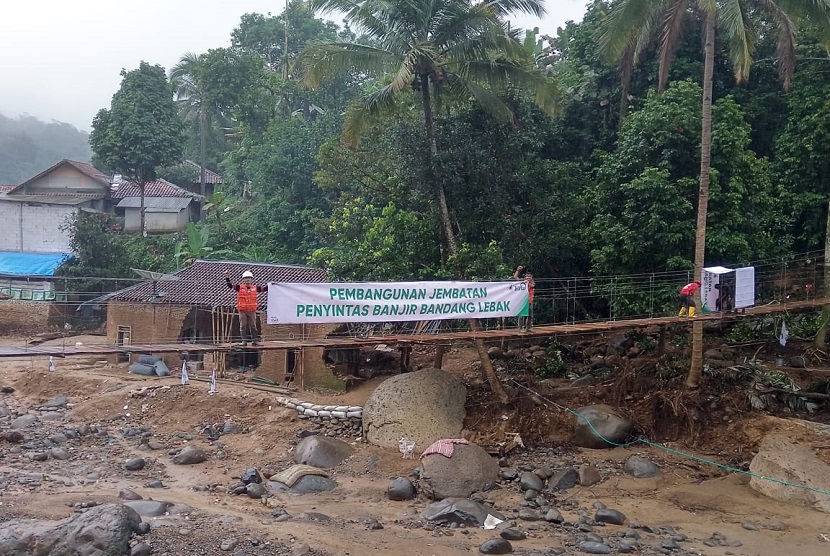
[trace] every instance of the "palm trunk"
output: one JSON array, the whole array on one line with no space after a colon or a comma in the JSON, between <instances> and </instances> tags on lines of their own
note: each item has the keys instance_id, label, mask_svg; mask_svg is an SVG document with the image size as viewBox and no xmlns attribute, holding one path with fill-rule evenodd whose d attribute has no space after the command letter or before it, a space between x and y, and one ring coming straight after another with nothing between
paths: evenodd
<instances>
[{"instance_id":1,"label":"palm trunk","mask_svg":"<svg viewBox=\"0 0 830 556\"><path fill-rule=\"evenodd\" d=\"M705 257L705 248L710 176L712 103L715 27L716 21L714 12L706 13L705 33L703 90L702 109L701 156L699 184L699 194L697 214L697 224L695 240L695 256L694 265L695 279L701 280ZM703 323L698 321L693 323L693 336L691 360L689 373L686 380L686 387L691 388L698 388L702 371L703 335Z\"/></svg>"},{"instance_id":2,"label":"palm trunk","mask_svg":"<svg viewBox=\"0 0 830 556\"><path fill-rule=\"evenodd\" d=\"M828 204L828 214L826 224L826 230L824 254L823 275L823 284L822 293L825 298L830 297L830 201ZM815 338L814 343L815 347L822 350L826 350L826 338L828 330L828 323L830 323L830 305L825 305L822 309L820 326Z\"/></svg>"},{"instance_id":3,"label":"palm trunk","mask_svg":"<svg viewBox=\"0 0 830 556\"><path fill-rule=\"evenodd\" d=\"M438 155L436 132L432 111L429 87L429 78L428 74L421 74L420 79L426 132L430 150L430 167L437 200L442 231L450 255L458 255L458 248L450 217L444 188L440 173L437 169ZM502 404L509 401L509 396L496 374L483 339L476 338L475 343L481 364L482 372L493 392ZM477 319L469 319L470 329L474 332L481 330ZM443 349L440 353L436 353L436 364L442 364Z\"/></svg>"},{"instance_id":4,"label":"palm trunk","mask_svg":"<svg viewBox=\"0 0 830 556\"><path fill-rule=\"evenodd\" d=\"M200 172L200 193L202 197L205 197L206 191L206 144L207 122L207 117L204 108L201 107L199 115L200 148L200 160L199 162L201 167Z\"/></svg>"}]
</instances>

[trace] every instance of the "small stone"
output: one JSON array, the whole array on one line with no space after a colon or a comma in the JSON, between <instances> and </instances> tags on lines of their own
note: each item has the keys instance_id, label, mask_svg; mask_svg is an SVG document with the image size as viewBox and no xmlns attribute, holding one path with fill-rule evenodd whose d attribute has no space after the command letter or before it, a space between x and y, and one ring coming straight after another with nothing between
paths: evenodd
<instances>
[{"instance_id":1,"label":"small stone","mask_svg":"<svg viewBox=\"0 0 830 556\"><path fill-rule=\"evenodd\" d=\"M239 425L230 421L226 421L223 426L222 433L225 434L234 434L242 432L242 427Z\"/></svg>"},{"instance_id":2,"label":"small stone","mask_svg":"<svg viewBox=\"0 0 830 556\"><path fill-rule=\"evenodd\" d=\"M518 472L513 469L505 469L500 473L501 479L507 481L511 481L515 480L518 476Z\"/></svg>"},{"instance_id":3,"label":"small stone","mask_svg":"<svg viewBox=\"0 0 830 556\"><path fill-rule=\"evenodd\" d=\"M141 535L145 535L150 532L151 528L149 522L143 521L137 526L136 530L137 534Z\"/></svg>"},{"instance_id":4,"label":"small stone","mask_svg":"<svg viewBox=\"0 0 830 556\"><path fill-rule=\"evenodd\" d=\"M126 461L124 468L129 471L137 471L142 469L146 466L146 462L143 458L137 457L139 458L132 458Z\"/></svg>"},{"instance_id":5,"label":"small stone","mask_svg":"<svg viewBox=\"0 0 830 556\"><path fill-rule=\"evenodd\" d=\"M483 554L495 554L499 555L512 553L513 549L511 544L508 540L501 538L496 538L484 542L479 548L479 552Z\"/></svg>"},{"instance_id":6,"label":"small stone","mask_svg":"<svg viewBox=\"0 0 830 556\"><path fill-rule=\"evenodd\" d=\"M48 411L43 413L42 413L40 417L42 421L54 421L59 420L64 418L64 414L59 412Z\"/></svg>"},{"instance_id":7,"label":"small stone","mask_svg":"<svg viewBox=\"0 0 830 556\"><path fill-rule=\"evenodd\" d=\"M579 472L573 468L567 468L554 474L548 481L548 491L563 491L572 488L578 484L579 480Z\"/></svg>"},{"instance_id":8,"label":"small stone","mask_svg":"<svg viewBox=\"0 0 830 556\"><path fill-rule=\"evenodd\" d=\"M636 552L639 548L639 544L636 540L630 539L624 539L619 542L618 547L618 551L621 553L631 553Z\"/></svg>"},{"instance_id":9,"label":"small stone","mask_svg":"<svg viewBox=\"0 0 830 556\"><path fill-rule=\"evenodd\" d=\"M293 548L292 552L292 556L304 556L310 553L311 550L308 544L303 543L298 545Z\"/></svg>"},{"instance_id":10,"label":"small stone","mask_svg":"<svg viewBox=\"0 0 830 556\"><path fill-rule=\"evenodd\" d=\"M520 487L524 490L529 490L540 491L544 489L544 484L541 478L537 474L530 472L525 472L521 474L520 483Z\"/></svg>"},{"instance_id":11,"label":"small stone","mask_svg":"<svg viewBox=\"0 0 830 556\"><path fill-rule=\"evenodd\" d=\"M17 430L10 430L5 432L2 436L3 440L10 443L14 444L18 444L24 442L25 438L23 434Z\"/></svg>"},{"instance_id":12,"label":"small stone","mask_svg":"<svg viewBox=\"0 0 830 556\"><path fill-rule=\"evenodd\" d=\"M152 552L151 547L145 543L141 542L132 547L130 552L130 556L150 556Z\"/></svg>"},{"instance_id":13,"label":"small stone","mask_svg":"<svg viewBox=\"0 0 830 556\"><path fill-rule=\"evenodd\" d=\"M49 455L54 459L63 461L70 459L70 454L65 449L58 447L54 447L49 450Z\"/></svg>"},{"instance_id":14,"label":"small stone","mask_svg":"<svg viewBox=\"0 0 830 556\"><path fill-rule=\"evenodd\" d=\"M759 530L757 526L753 523L749 522L744 522L746 523L742 523L742 527L746 530L751 531L757 531Z\"/></svg>"},{"instance_id":15,"label":"small stone","mask_svg":"<svg viewBox=\"0 0 830 556\"><path fill-rule=\"evenodd\" d=\"M375 518L367 518L361 521L367 530L379 530L383 529L383 525Z\"/></svg>"},{"instance_id":16,"label":"small stone","mask_svg":"<svg viewBox=\"0 0 830 556\"><path fill-rule=\"evenodd\" d=\"M10 428L13 429L21 429L29 427L37 423L37 418L32 415L23 415L11 421Z\"/></svg>"},{"instance_id":17,"label":"small stone","mask_svg":"<svg viewBox=\"0 0 830 556\"><path fill-rule=\"evenodd\" d=\"M587 487L592 486L602 481L600 473L593 465L582 465L579 470L579 485Z\"/></svg>"},{"instance_id":18,"label":"small stone","mask_svg":"<svg viewBox=\"0 0 830 556\"><path fill-rule=\"evenodd\" d=\"M188 445L173 457L173 464L186 465L202 463L207 459L203 451L196 447Z\"/></svg>"},{"instance_id":19,"label":"small stone","mask_svg":"<svg viewBox=\"0 0 830 556\"><path fill-rule=\"evenodd\" d=\"M192 531L191 529L187 528L180 528L178 532L179 532L179 534L183 536L187 536L191 535Z\"/></svg>"},{"instance_id":20,"label":"small stone","mask_svg":"<svg viewBox=\"0 0 830 556\"><path fill-rule=\"evenodd\" d=\"M35 461L42 462L47 460L48 458L48 454L44 452L35 452L37 453L32 453L30 456L33 461Z\"/></svg>"},{"instance_id":21,"label":"small stone","mask_svg":"<svg viewBox=\"0 0 830 556\"><path fill-rule=\"evenodd\" d=\"M617 510L609 509L599 509L596 513L594 518L597 522L613 524L614 525L623 525L627 518L623 513Z\"/></svg>"},{"instance_id":22,"label":"small stone","mask_svg":"<svg viewBox=\"0 0 830 556\"><path fill-rule=\"evenodd\" d=\"M564 522L564 519L560 511L552 507L546 514L544 518L545 521L560 524Z\"/></svg>"},{"instance_id":23,"label":"small stone","mask_svg":"<svg viewBox=\"0 0 830 556\"><path fill-rule=\"evenodd\" d=\"M118 493L118 498L125 500L141 500L142 498L140 495L129 489L121 489Z\"/></svg>"},{"instance_id":24,"label":"small stone","mask_svg":"<svg viewBox=\"0 0 830 556\"><path fill-rule=\"evenodd\" d=\"M65 443L68 439L68 437L64 434L60 433L56 433L50 437L50 441L54 443L55 444L60 444Z\"/></svg>"},{"instance_id":25,"label":"small stone","mask_svg":"<svg viewBox=\"0 0 830 556\"><path fill-rule=\"evenodd\" d=\"M519 511L518 518L527 521L537 521L541 519L540 514L536 510L529 508L524 508Z\"/></svg>"},{"instance_id":26,"label":"small stone","mask_svg":"<svg viewBox=\"0 0 830 556\"><path fill-rule=\"evenodd\" d=\"M612 554L612 549L606 544L593 541L584 541L579 543L578 548L580 551L591 554Z\"/></svg>"},{"instance_id":27,"label":"small stone","mask_svg":"<svg viewBox=\"0 0 830 556\"><path fill-rule=\"evenodd\" d=\"M227 539L223 541L220 545L220 550L225 551L230 551L237 547L239 541L233 538L231 539Z\"/></svg>"},{"instance_id":28,"label":"small stone","mask_svg":"<svg viewBox=\"0 0 830 556\"><path fill-rule=\"evenodd\" d=\"M391 481L387 488L387 496L389 500L398 501L410 500L415 498L416 494L416 490L412 482L408 479L404 477L397 477Z\"/></svg>"},{"instance_id":29,"label":"small stone","mask_svg":"<svg viewBox=\"0 0 830 556\"><path fill-rule=\"evenodd\" d=\"M164 488L165 486L162 481L158 480L154 480L150 481L145 484L145 488Z\"/></svg>"},{"instance_id":30,"label":"small stone","mask_svg":"<svg viewBox=\"0 0 830 556\"><path fill-rule=\"evenodd\" d=\"M676 550L680 549L680 545L673 539L666 539L661 542L661 548L669 550Z\"/></svg>"},{"instance_id":31,"label":"small stone","mask_svg":"<svg viewBox=\"0 0 830 556\"><path fill-rule=\"evenodd\" d=\"M247 485L251 483L262 483L262 477L256 468L248 468L240 477L243 483Z\"/></svg>"},{"instance_id":32,"label":"small stone","mask_svg":"<svg viewBox=\"0 0 830 556\"><path fill-rule=\"evenodd\" d=\"M246 492L249 497L257 499L262 497L263 495L267 494L267 489L262 485L258 483L251 483L246 486Z\"/></svg>"},{"instance_id":33,"label":"small stone","mask_svg":"<svg viewBox=\"0 0 830 556\"><path fill-rule=\"evenodd\" d=\"M636 478L648 478L655 477L660 474L659 468L652 462L640 456L633 455L625 462L623 469L625 473Z\"/></svg>"},{"instance_id":34,"label":"small stone","mask_svg":"<svg viewBox=\"0 0 830 556\"><path fill-rule=\"evenodd\" d=\"M511 541L515 541L522 540L528 538L525 532L517 528L513 527L508 527L501 530L500 535L502 538Z\"/></svg>"}]
</instances>

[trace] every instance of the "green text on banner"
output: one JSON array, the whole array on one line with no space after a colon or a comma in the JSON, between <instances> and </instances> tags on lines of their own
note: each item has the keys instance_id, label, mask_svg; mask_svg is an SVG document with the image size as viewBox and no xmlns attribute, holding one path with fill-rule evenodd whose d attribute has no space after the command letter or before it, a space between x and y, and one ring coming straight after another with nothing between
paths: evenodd
<instances>
[{"instance_id":1,"label":"green text on banner","mask_svg":"<svg viewBox=\"0 0 830 556\"><path fill-rule=\"evenodd\" d=\"M369 283L271 283L268 290L267 324L374 322L409 321L448 319L471 319L524 316L528 314L528 286L522 281L498 282L426 282Z\"/></svg>"}]
</instances>

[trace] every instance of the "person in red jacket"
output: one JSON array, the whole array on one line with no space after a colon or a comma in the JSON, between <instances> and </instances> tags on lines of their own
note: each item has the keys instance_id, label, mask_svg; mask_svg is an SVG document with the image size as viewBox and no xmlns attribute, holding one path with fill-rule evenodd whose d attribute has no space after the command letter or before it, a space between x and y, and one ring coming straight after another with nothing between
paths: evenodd
<instances>
[{"instance_id":1,"label":"person in red jacket","mask_svg":"<svg viewBox=\"0 0 830 556\"><path fill-rule=\"evenodd\" d=\"M687 315L694 319L696 307L694 299L695 294L701 285L699 281L695 281L686 285L680 290L679 295L682 306L678 315L680 318Z\"/></svg>"},{"instance_id":2,"label":"person in red jacket","mask_svg":"<svg viewBox=\"0 0 830 556\"><path fill-rule=\"evenodd\" d=\"M252 271L245 271L242 275L242 284L232 284L227 268L224 273L227 286L237 292L237 308L239 316L240 335L244 346L250 340L253 345L257 345L259 341L259 337L257 330L256 320L258 305L258 293L267 291L268 285L260 286L252 283L253 275Z\"/></svg>"}]
</instances>

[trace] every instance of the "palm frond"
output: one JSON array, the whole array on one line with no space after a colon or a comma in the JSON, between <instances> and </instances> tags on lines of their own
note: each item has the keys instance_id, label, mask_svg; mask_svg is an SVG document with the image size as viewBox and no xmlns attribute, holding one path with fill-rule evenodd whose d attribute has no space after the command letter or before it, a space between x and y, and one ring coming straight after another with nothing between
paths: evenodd
<instances>
[{"instance_id":1,"label":"palm frond","mask_svg":"<svg viewBox=\"0 0 830 556\"><path fill-rule=\"evenodd\" d=\"M751 23L743 0L722 0L718 5L718 12L720 28L729 41L730 49L730 55L734 73L737 81L742 82L748 78L756 41L751 29Z\"/></svg>"},{"instance_id":2,"label":"palm frond","mask_svg":"<svg viewBox=\"0 0 830 556\"><path fill-rule=\"evenodd\" d=\"M472 98L478 103L483 110L498 120L509 123L513 125L518 125L518 120L515 114L499 97L489 90L481 86L474 82L465 80L457 75L452 75L447 81L448 92L456 99L463 100L466 98Z\"/></svg>"},{"instance_id":3,"label":"palm frond","mask_svg":"<svg viewBox=\"0 0 830 556\"><path fill-rule=\"evenodd\" d=\"M797 27L788 14L778 6L774 0L760 0L765 12L769 13L777 29L776 54L776 63L781 81L785 92L790 90L795 69L796 60L795 43Z\"/></svg>"},{"instance_id":4,"label":"palm frond","mask_svg":"<svg viewBox=\"0 0 830 556\"><path fill-rule=\"evenodd\" d=\"M555 115L559 107L561 97L560 92L554 81L548 78L538 70L528 70L509 60L491 60L487 61L473 61L457 62L452 65L455 72L465 81L482 83L492 90L504 90L508 87L512 86L532 92L534 96L534 103L548 115Z\"/></svg>"},{"instance_id":5,"label":"palm frond","mask_svg":"<svg viewBox=\"0 0 830 556\"><path fill-rule=\"evenodd\" d=\"M390 70L399 60L398 56L388 51L373 47L354 43L328 43L319 42L308 45L298 58L297 62L305 71L303 81L306 86L314 88L340 70L354 71L371 75L380 75Z\"/></svg>"},{"instance_id":6,"label":"palm frond","mask_svg":"<svg viewBox=\"0 0 830 556\"><path fill-rule=\"evenodd\" d=\"M599 44L604 55L611 61L618 61L629 46L639 43L644 33L650 35L649 31L653 28L655 22L664 11L663 7L665 2L661 0L620 0L612 9L601 23L599 33Z\"/></svg>"},{"instance_id":7,"label":"palm frond","mask_svg":"<svg viewBox=\"0 0 830 556\"><path fill-rule=\"evenodd\" d=\"M682 31L689 4L689 0L673 0L669 8L665 13L664 17L662 34L660 44L660 60L658 80L658 91L661 92L665 89L673 56L677 48Z\"/></svg>"},{"instance_id":8,"label":"palm frond","mask_svg":"<svg viewBox=\"0 0 830 556\"><path fill-rule=\"evenodd\" d=\"M485 0L482 4L494 10L499 17L504 17L518 13L522 13L532 15L538 18L542 18L547 12L544 1L536 0Z\"/></svg>"},{"instance_id":9,"label":"palm frond","mask_svg":"<svg viewBox=\"0 0 830 556\"><path fill-rule=\"evenodd\" d=\"M346 144L351 147L355 147L359 145L362 132L366 126L395 111L397 95L392 83L378 90L354 101L347 111L344 124L343 137Z\"/></svg>"},{"instance_id":10,"label":"palm frond","mask_svg":"<svg viewBox=\"0 0 830 556\"><path fill-rule=\"evenodd\" d=\"M439 20L434 27L431 42L441 48L451 49L456 44L463 43L476 38L483 33L491 31L494 27L501 30L502 23L489 7L482 5L476 5L467 10L456 10Z\"/></svg>"}]
</instances>

